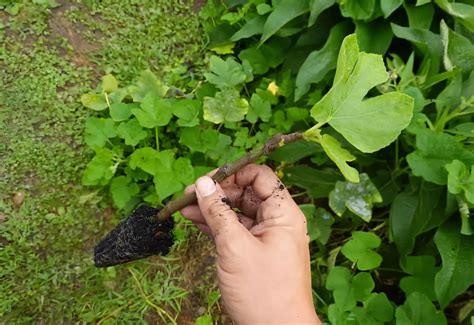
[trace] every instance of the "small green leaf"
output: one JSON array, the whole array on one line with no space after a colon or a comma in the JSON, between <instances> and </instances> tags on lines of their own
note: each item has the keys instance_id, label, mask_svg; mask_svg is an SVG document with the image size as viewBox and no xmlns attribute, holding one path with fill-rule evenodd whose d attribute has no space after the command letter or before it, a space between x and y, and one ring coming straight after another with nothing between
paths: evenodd
<instances>
[{"instance_id":1,"label":"small green leaf","mask_svg":"<svg viewBox=\"0 0 474 325\"><path fill-rule=\"evenodd\" d=\"M200 124L199 115L202 104L202 102L196 100L188 99L181 99L174 102L172 108L173 114L179 118L177 122L178 126L183 127L192 127Z\"/></svg>"},{"instance_id":2,"label":"small green leaf","mask_svg":"<svg viewBox=\"0 0 474 325\"><path fill-rule=\"evenodd\" d=\"M453 162L445 166L448 172L448 188L449 192L455 194L459 194L464 193L466 199L472 204L474 204L474 164L471 168L470 174L465 164L458 160L454 160Z\"/></svg>"},{"instance_id":3,"label":"small green leaf","mask_svg":"<svg viewBox=\"0 0 474 325\"><path fill-rule=\"evenodd\" d=\"M256 6L257 12L260 15L264 15L271 12L274 9L271 6L265 3L261 3Z\"/></svg>"},{"instance_id":4,"label":"small green leaf","mask_svg":"<svg viewBox=\"0 0 474 325\"><path fill-rule=\"evenodd\" d=\"M245 99L241 98L239 92L233 89L227 89L227 90L218 92L214 98L210 97L205 97L203 106L204 114L204 119L213 123L217 124L225 122L238 122L244 119L245 115L248 111L249 107L249 103Z\"/></svg>"},{"instance_id":5,"label":"small green leaf","mask_svg":"<svg viewBox=\"0 0 474 325\"><path fill-rule=\"evenodd\" d=\"M328 123L341 134L353 145L360 150L367 153L374 152L388 145L395 140L403 129L407 127L412 117L413 109L413 99L407 95L399 92L393 92L363 100L370 89L386 81L388 77L381 55L363 53L358 51L356 35L350 35L344 39L338 60L338 65L333 86L330 90L311 110L312 117L317 121L323 123Z\"/></svg>"},{"instance_id":6,"label":"small green leaf","mask_svg":"<svg viewBox=\"0 0 474 325\"><path fill-rule=\"evenodd\" d=\"M337 166L341 172L347 180L354 183L359 183L360 179L358 171L354 168L348 165L347 162L355 161L355 158L348 150L344 149L339 141L333 137L326 134L321 137L320 141L321 145L328 156Z\"/></svg>"},{"instance_id":7,"label":"small green leaf","mask_svg":"<svg viewBox=\"0 0 474 325\"><path fill-rule=\"evenodd\" d=\"M265 23L263 30L263 34L261 39L260 44L262 44L268 40L272 36L276 33L286 24L295 18L304 14L309 11L309 0L281 0L274 8L273 12L269 15Z\"/></svg>"},{"instance_id":8,"label":"small green leaf","mask_svg":"<svg viewBox=\"0 0 474 325\"><path fill-rule=\"evenodd\" d=\"M441 307L444 308L457 296L474 284L474 269L472 264L474 260L474 236L468 236L460 234L458 224L449 222L439 228L435 236L434 240L442 259L442 267L435 277L435 292Z\"/></svg>"},{"instance_id":9,"label":"small green leaf","mask_svg":"<svg viewBox=\"0 0 474 325\"><path fill-rule=\"evenodd\" d=\"M312 204L305 204L299 206L306 216L307 222L308 235L310 236L310 242L316 240L325 246L330 236L332 231L331 227L334 222L334 218L332 216L329 212L322 208L317 208Z\"/></svg>"},{"instance_id":10,"label":"small green leaf","mask_svg":"<svg viewBox=\"0 0 474 325\"><path fill-rule=\"evenodd\" d=\"M375 284L369 273L365 272L358 273L353 277L347 268L339 266L335 266L329 273L326 282L326 289L333 291L334 300L337 306L340 311L348 311L353 309L356 305L358 301L361 302L367 299L374 288Z\"/></svg>"},{"instance_id":11,"label":"small green leaf","mask_svg":"<svg viewBox=\"0 0 474 325\"><path fill-rule=\"evenodd\" d=\"M101 148L96 151L96 155L94 157L87 165L82 178L82 183L85 185L106 185L114 175L116 171L117 166L115 162L115 155L110 149Z\"/></svg>"},{"instance_id":12,"label":"small green leaf","mask_svg":"<svg viewBox=\"0 0 474 325\"><path fill-rule=\"evenodd\" d=\"M342 247L341 251L348 259L357 264L357 268L360 270L370 270L376 268L380 265L382 261L382 257L372 250L380 246L381 242L380 238L376 234L372 233L356 231L351 234L353 238Z\"/></svg>"},{"instance_id":13,"label":"small green leaf","mask_svg":"<svg viewBox=\"0 0 474 325\"><path fill-rule=\"evenodd\" d=\"M108 93L110 93L118 89L118 82L114 76L110 74L106 74L102 79L102 82L101 87L103 92Z\"/></svg>"},{"instance_id":14,"label":"small green leaf","mask_svg":"<svg viewBox=\"0 0 474 325\"><path fill-rule=\"evenodd\" d=\"M249 110L246 117L247 121L253 124L257 122L258 119L260 119L264 122L268 122L271 117L271 105L269 101L267 101L265 97L261 96L257 93L254 93L251 98Z\"/></svg>"},{"instance_id":15,"label":"small green leaf","mask_svg":"<svg viewBox=\"0 0 474 325\"><path fill-rule=\"evenodd\" d=\"M435 257L428 255L426 256L410 256L402 257L400 265L403 271L411 275L402 278L400 281L400 287L405 293L407 297L414 292L420 292L424 294L432 300L436 299L434 288L435 273L440 269L435 266Z\"/></svg>"},{"instance_id":16,"label":"small green leaf","mask_svg":"<svg viewBox=\"0 0 474 325\"><path fill-rule=\"evenodd\" d=\"M360 183L344 182L337 182L334 190L329 195L329 204L331 208L338 216L342 216L344 212L348 209L353 213L357 215L367 222L371 221L373 203L382 203L382 198L379 192L369 178L367 174L360 174Z\"/></svg>"},{"instance_id":17,"label":"small green leaf","mask_svg":"<svg viewBox=\"0 0 474 325\"><path fill-rule=\"evenodd\" d=\"M341 12L344 17L348 17L352 18L356 20L368 20L374 14L376 1L374 0L367 0L363 1L355 0L338 0Z\"/></svg>"},{"instance_id":18,"label":"small green leaf","mask_svg":"<svg viewBox=\"0 0 474 325\"><path fill-rule=\"evenodd\" d=\"M148 93L143 99L141 105L141 109L132 109L132 113L138 120L141 126L148 128L154 128L160 126L164 126L168 124L172 117L172 101L167 99L163 99L158 97L152 93Z\"/></svg>"},{"instance_id":19,"label":"small green leaf","mask_svg":"<svg viewBox=\"0 0 474 325\"><path fill-rule=\"evenodd\" d=\"M108 140L108 139L116 137L117 133L115 125L112 119L108 119L92 117L90 117L86 120L85 131L85 141L90 147L94 149L100 147L104 147Z\"/></svg>"},{"instance_id":20,"label":"small green leaf","mask_svg":"<svg viewBox=\"0 0 474 325\"><path fill-rule=\"evenodd\" d=\"M107 109L108 105L104 97L104 95L100 94L83 94L81 97L81 101L84 106L88 108L92 109L96 111L101 111Z\"/></svg>"},{"instance_id":21,"label":"small green leaf","mask_svg":"<svg viewBox=\"0 0 474 325\"><path fill-rule=\"evenodd\" d=\"M447 185L447 171L445 168L446 164L450 163L455 159L459 160L468 165L474 165L474 153L466 149L453 137L445 133L438 133L427 129L418 131L416 138L416 144L417 150L407 155L407 159L408 163L411 168L414 175L423 177L427 181L441 185Z\"/></svg>"},{"instance_id":22,"label":"small green leaf","mask_svg":"<svg viewBox=\"0 0 474 325\"><path fill-rule=\"evenodd\" d=\"M201 316L196 319L195 324L196 325L214 325L213 320L211 315L206 314L206 315Z\"/></svg>"},{"instance_id":23,"label":"small green leaf","mask_svg":"<svg viewBox=\"0 0 474 325\"><path fill-rule=\"evenodd\" d=\"M409 296L403 305L396 308L396 325L423 325L428 324L445 325L447 324L446 319L443 313L435 308L435 307L428 298L423 293L415 292Z\"/></svg>"},{"instance_id":24,"label":"small green leaf","mask_svg":"<svg viewBox=\"0 0 474 325\"><path fill-rule=\"evenodd\" d=\"M110 191L114 202L116 206L120 209L125 208L132 198L136 196L139 192L139 186L135 183L130 181L127 177L123 176L119 176L112 179L110 186Z\"/></svg>"},{"instance_id":25,"label":"small green leaf","mask_svg":"<svg viewBox=\"0 0 474 325\"><path fill-rule=\"evenodd\" d=\"M119 122L128 120L132 114L132 108L136 108L136 106L130 104L120 103L116 103L111 105L110 110L110 115L115 122Z\"/></svg>"},{"instance_id":26,"label":"small green leaf","mask_svg":"<svg viewBox=\"0 0 474 325\"><path fill-rule=\"evenodd\" d=\"M183 184L186 185L190 184L195 180L194 169L192 165L190 160L188 158L180 157L174 162L173 166L173 170L176 176L176 179Z\"/></svg>"},{"instance_id":27,"label":"small green leaf","mask_svg":"<svg viewBox=\"0 0 474 325\"><path fill-rule=\"evenodd\" d=\"M225 61L217 56L211 56L210 61L210 69L211 73L205 73L204 75L209 82L215 85L220 89L232 88L245 82L247 78L242 66L232 58L228 57Z\"/></svg>"},{"instance_id":28,"label":"small green leaf","mask_svg":"<svg viewBox=\"0 0 474 325\"><path fill-rule=\"evenodd\" d=\"M136 119L132 119L126 122L122 122L117 129L117 133L119 137L125 140L125 145L136 146L142 140L146 139L148 132L141 127L139 123Z\"/></svg>"}]
</instances>

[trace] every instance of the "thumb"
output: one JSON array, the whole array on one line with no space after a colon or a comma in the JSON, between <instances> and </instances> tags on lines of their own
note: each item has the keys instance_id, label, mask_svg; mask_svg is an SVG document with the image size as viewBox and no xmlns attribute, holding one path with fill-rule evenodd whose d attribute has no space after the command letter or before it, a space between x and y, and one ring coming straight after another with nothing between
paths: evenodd
<instances>
[{"instance_id":1,"label":"thumb","mask_svg":"<svg viewBox=\"0 0 474 325\"><path fill-rule=\"evenodd\" d=\"M211 231L216 242L225 239L230 241L234 238L236 239L242 236L242 232L247 229L238 221L237 214L232 210L228 203L229 201L219 184L215 183L209 176L203 176L196 181L196 193L199 207L204 218Z\"/></svg>"}]
</instances>

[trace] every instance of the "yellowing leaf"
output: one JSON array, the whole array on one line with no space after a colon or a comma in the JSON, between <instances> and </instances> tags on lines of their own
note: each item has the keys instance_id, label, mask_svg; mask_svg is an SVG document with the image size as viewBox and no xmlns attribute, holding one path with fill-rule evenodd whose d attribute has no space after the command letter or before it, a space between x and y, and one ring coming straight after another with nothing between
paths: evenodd
<instances>
[{"instance_id":1,"label":"yellowing leaf","mask_svg":"<svg viewBox=\"0 0 474 325\"><path fill-rule=\"evenodd\" d=\"M358 171L354 168L348 165L347 162L355 161L355 157L348 151L342 147L340 142L332 136L326 134L322 136L320 141L321 145L326 153L329 157L337 166L347 180L354 183L359 183L359 175Z\"/></svg>"},{"instance_id":2,"label":"yellowing leaf","mask_svg":"<svg viewBox=\"0 0 474 325\"><path fill-rule=\"evenodd\" d=\"M110 93L118 89L118 82L114 76L110 74L106 74L102 79L102 83L101 87L103 92L108 93Z\"/></svg>"},{"instance_id":3,"label":"yellowing leaf","mask_svg":"<svg viewBox=\"0 0 474 325\"><path fill-rule=\"evenodd\" d=\"M243 120L249 108L249 104L247 100L241 98L239 92L233 89L227 89L227 90L216 93L215 97L205 97L203 106L204 114L204 119L213 123L217 124L225 122L237 122Z\"/></svg>"}]
</instances>

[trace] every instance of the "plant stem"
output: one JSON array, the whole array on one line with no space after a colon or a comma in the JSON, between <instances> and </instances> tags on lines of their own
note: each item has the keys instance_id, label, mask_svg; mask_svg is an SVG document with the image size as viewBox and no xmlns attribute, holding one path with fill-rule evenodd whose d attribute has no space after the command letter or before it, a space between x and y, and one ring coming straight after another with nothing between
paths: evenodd
<instances>
[{"instance_id":1,"label":"plant stem","mask_svg":"<svg viewBox=\"0 0 474 325\"><path fill-rule=\"evenodd\" d=\"M159 147L160 149L159 140L159 131L157 125L155 128L156 147L157 152L158 151L160 150Z\"/></svg>"},{"instance_id":2,"label":"plant stem","mask_svg":"<svg viewBox=\"0 0 474 325\"><path fill-rule=\"evenodd\" d=\"M221 182L225 179L234 174L246 166L256 161L263 156L267 156L274 152L277 149L288 143L294 142L303 139L303 134L299 132L295 132L287 135L277 134L267 141L261 148L250 151L244 156L236 161L223 165L211 178L217 182ZM195 193L191 193L171 201L166 204L157 215L157 219L161 221L168 219L172 214L191 204L195 203L197 199Z\"/></svg>"}]
</instances>

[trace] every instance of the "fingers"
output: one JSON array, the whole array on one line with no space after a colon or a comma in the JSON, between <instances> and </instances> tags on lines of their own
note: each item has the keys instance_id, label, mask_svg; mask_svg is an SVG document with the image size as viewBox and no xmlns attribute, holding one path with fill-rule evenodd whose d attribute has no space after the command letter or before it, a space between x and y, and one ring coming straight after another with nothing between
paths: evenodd
<instances>
[{"instance_id":1,"label":"fingers","mask_svg":"<svg viewBox=\"0 0 474 325\"><path fill-rule=\"evenodd\" d=\"M254 192L259 199L263 201L270 197L274 193L275 189L284 189L284 187L278 178L272 170L268 166L262 165L250 164L235 174L235 183L240 186L245 187L251 186L253 188Z\"/></svg>"},{"instance_id":2,"label":"fingers","mask_svg":"<svg viewBox=\"0 0 474 325\"><path fill-rule=\"evenodd\" d=\"M205 221L218 245L220 241L230 241L244 236L248 233L244 226L240 223L237 215L232 209L225 194L220 185L215 183L209 176L200 177L196 182L196 192L198 200L198 204Z\"/></svg>"}]
</instances>

